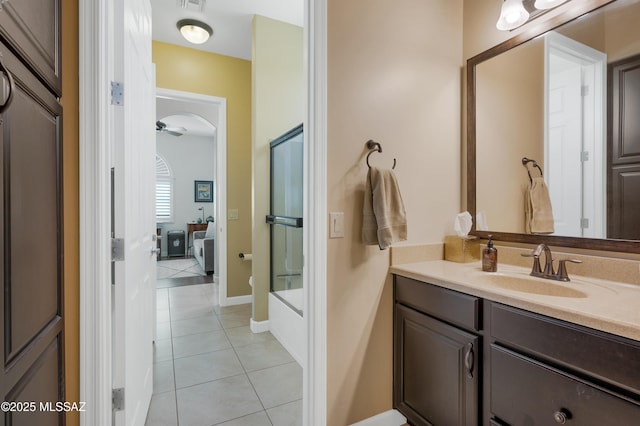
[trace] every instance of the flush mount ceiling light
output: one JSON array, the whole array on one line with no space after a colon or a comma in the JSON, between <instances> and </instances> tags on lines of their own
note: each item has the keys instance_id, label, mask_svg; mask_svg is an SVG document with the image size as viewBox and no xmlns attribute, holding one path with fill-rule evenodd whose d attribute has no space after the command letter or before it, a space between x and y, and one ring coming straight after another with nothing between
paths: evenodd
<instances>
[{"instance_id":1,"label":"flush mount ceiling light","mask_svg":"<svg viewBox=\"0 0 640 426\"><path fill-rule=\"evenodd\" d=\"M524 7L521 0L505 0L502 6L500 16L496 24L496 29L503 31L511 30L524 24L529 19L529 12Z\"/></svg>"},{"instance_id":2,"label":"flush mount ceiling light","mask_svg":"<svg viewBox=\"0 0 640 426\"><path fill-rule=\"evenodd\" d=\"M554 8L567 1L568 0L536 0L535 5L534 5L536 9L543 10L550 9Z\"/></svg>"},{"instance_id":3,"label":"flush mount ceiling light","mask_svg":"<svg viewBox=\"0 0 640 426\"><path fill-rule=\"evenodd\" d=\"M177 22L177 27L185 39L191 43L196 44L201 44L207 41L212 36L213 32L212 28L204 22L192 19L183 19Z\"/></svg>"}]
</instances>

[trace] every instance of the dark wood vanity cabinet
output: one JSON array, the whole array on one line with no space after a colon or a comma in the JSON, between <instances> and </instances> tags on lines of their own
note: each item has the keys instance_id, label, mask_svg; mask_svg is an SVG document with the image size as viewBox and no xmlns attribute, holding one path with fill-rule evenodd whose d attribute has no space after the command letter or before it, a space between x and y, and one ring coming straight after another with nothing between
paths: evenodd
<instances>
[{"instance_id":1,"label":"dark wood vanity cabinet","mask_svg":"<svg viewBox=\"0 0 640 426\"><path fill-rule=\"evenodd\" d=\"M552 425L561 424L586 426L607 425L640 425L640 343L501 304L491 302L486 305L490 334L488 338L488 371L485 389L488 394L491 415L502 424L514 425Z\"/></svg>"},{"instance_id":2,"label":"dark wood vanity cabinet","mask_svg":"<svg viewBox=\"0 0 640 426\"><path fill-rule=\"evenodd\" d=\"M561 424L587 426L631 426L640 424L640 342L609 334L396 275L394 279L395 301L394 332L394 406L405 415L411 425L455 426L483 424L488 426L551 425Z\"/></svg>"},{"instance_id":3,"label":"dark wood vanity cabinet","mask_svg":"<svg viewBox=\"0 0 640 426\"><path fill-rule=\"evenodd\" d=\"M479 421L479 355L482 350L481 339L477 334L479 309L479 299L402 277L396 276L395 282L394 355L394 406L404 414L412 425L477 425Z\"/></svg>"}]
</instances>

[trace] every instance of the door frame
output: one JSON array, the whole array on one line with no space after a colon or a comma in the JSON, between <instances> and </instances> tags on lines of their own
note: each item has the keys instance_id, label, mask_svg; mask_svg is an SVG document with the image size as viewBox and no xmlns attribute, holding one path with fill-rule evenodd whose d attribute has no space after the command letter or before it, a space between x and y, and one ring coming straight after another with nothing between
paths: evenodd
<instances>
[{"instance_id":1,"label":"door frame","mask_svg":"<svg viewBox=\"0 0 640 426\"><path fill-rule=\"evenodd\" d=\"M78 320L80 337L80 399L92 409L80 413L80 423L85 426L111 423L112 416L111 267L110 226L110 167L111 163L110 140L112 136L110 125L111 114L109 82L113 80L113 60L110 50L115 37L113 3L79 0L79 80L80 254L80 316ZM326 424L326 405L327 373L326 364L327 342L326 337L327 227L326 223L327 129L326 105L327 91L327 0L305 0L305 46L308 60L306 64L307 88L307 105L306 120L308 148L305 152L305 219L310 226L305 227L304 246L306 265L303 275L307 289L305 300L307 339L307 357L303 375L303 425Z\"/></svg>"},{"instance_id":2,"label":"door frame","mask_svg":"<svg viewBox=\"0 0 640 426\"><path fill-rule=\"evenodd\" d=\"M218 114L218 125L216 129L216 187L224 190L216 192L216 205L216 211L215 216L217 227L216 237L218 241L217 247L218 255L218 268L217 272L219 287L219 302L220 306L228 305L227 294L227 218L226 212L227 208L227 102L226 98L199 94L191 92L180 91L156 87L156 98L162 98L217 108Z\"/></svg>"},{"instance_id":3,"label":"door frame","mask_svg":"<svg viewBox=\"0 0 640 426\"><path fill-rule=\"evenodd\" d=\"M79 167L80 229L80 316L79 320L80 344L80 399L93 409L80 413L80 425L109 425L112 421L112 379L111 250L110 232L111 224L110 175L111 159L110 142L112 135L110 126L111 116L109 82L113 80L113 59L110 52L113 36L113 2L98 2L79 0Z\"/></svg>"}]
</instances>

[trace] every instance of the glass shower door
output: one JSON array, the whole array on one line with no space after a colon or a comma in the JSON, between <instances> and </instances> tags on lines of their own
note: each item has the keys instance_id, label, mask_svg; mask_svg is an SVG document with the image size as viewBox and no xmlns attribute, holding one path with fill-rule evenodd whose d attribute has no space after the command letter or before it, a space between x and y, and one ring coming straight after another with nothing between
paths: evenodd
<instances>
[{"instance_id":1,"label":"glass shower door","mask_svg":"<svg viewBox=\"0 0 640 426\"><path fill-rule=\"evenodd\" d=\"M303 304L303 284L302 279L303 257L303 221L302 217L303 209L303 129L301 125L271 142L271 211L266 221L271 225L271 274L270 291L277 297L302 316Z\"/></svg>"}]
</instances>

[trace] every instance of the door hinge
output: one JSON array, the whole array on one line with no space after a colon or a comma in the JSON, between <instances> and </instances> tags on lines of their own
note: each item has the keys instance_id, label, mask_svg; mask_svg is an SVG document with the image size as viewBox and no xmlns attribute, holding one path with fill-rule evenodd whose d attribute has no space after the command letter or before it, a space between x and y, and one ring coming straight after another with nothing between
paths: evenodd
<instances>
[{"instance_id":1,"label":"door hinge","mask_svg":"<svg viewBox=\"0 0 640 426\"><path fill-rule=\"evenodd\" d=\"M587 218L582 218L581 221L581 228L584 229L588 229L589 227L589 219Z\"/></svg>"},{"instance_id":2,"label":"door hinge","mask_svg":"<svg viewBox=\"0 0 640 426\"><path fill-rule=\"evenodd\" d=\"M123 388L115 388L117 389L112 389L112 410L115 411L121 411L125 409L125 389Z\"/></svg>"},{"instance_id":3,"label":"door hinge","mask_svg":"<svg viewBox=\"0 0 640 426\"><path fill-rule=\"evenodd\" d=\"M589 161L589 151L582 151L581 154L581 161L584 162Z\"/></svg>"},{"instance_id":4,"label":"door hinge","mask_svg":"<svg viewBox=\"0 0 640 426\"><path fill-rule=\"evenodd\" d=\"M120 261L124 261L125 259L124 243L124 239L120 238L111 238L111 254L112 252L111 258L112 262Z\"/></svg>"},{"instance_id":5,"label":"door hinge","mask_svg":"<svg viewBox=\"0 0 640 426\"><path fill-rule=\"evenodd\" d=\"M589 95L589 90L590 90L589 86L586 85L582 85L584 86L581 86L581 94L584 98L585 97Z\"/></svg>"},{"instance_id":6,"label":"door hinge","mask_svg":"<svg viewBox=\"0 0 640 426\"><path fill-rule=\"evenodd\" d=\"M111 105L122 106L124 105L124 90L122 82L111 81Z\"/></svg>"}]
</instances>

